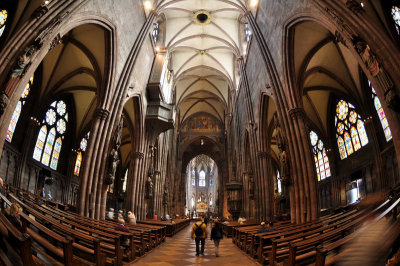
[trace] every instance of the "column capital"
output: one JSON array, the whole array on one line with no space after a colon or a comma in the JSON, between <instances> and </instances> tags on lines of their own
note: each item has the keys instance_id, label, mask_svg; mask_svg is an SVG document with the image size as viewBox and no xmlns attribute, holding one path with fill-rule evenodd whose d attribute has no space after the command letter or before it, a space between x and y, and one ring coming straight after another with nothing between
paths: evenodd
<instances>
[{"instance_id":1,"label":"column capital","mask_svg":"<svg viewBox=\"0 0 400 266\"><path fill-rule=\"evenodd\" d=\"M101 108L97 108L95 111L96 116L102 120L104 120L109 116L110 112L108 110Z\"/></svg>"},{"instance_id":2,"label":"column capital","mask_svg":"<svg viewBox=\"0 0 400 266\"><path fill-rule=\"evenodd\" d=\"M288 112L292 120L295 120L301 118L299 119L304 119L305 115L305 112L303 108L301 108L295 107L297 108L293 108L288 111L290 112Z\"/></svg>"}]
</instances>

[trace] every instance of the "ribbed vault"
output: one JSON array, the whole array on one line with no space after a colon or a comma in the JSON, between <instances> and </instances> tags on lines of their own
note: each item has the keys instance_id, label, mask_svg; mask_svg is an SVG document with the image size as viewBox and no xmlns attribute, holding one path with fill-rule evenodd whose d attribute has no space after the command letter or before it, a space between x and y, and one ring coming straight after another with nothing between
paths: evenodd
<instances>
[{"instance_id":1,"label":"ribbed vault","mask_svg":"<svg viewBox=\"0 0 400 266\"><path fill-rule=\"evenodd\" d=\"M175 85L176 101L180 123L190 116L199 112L206 112L223 121L229 105L230 90L236 89L238 85L238 76L236 72L236 60L243 52L242 44L241 23L241 9L245 2L240 0L225 1L219 0L204 0L200 1L184 0L162 1L161 9L166 21L165 39L164 43L169 53L169 65L175 76Z\"/></svg>"}]
</instances>

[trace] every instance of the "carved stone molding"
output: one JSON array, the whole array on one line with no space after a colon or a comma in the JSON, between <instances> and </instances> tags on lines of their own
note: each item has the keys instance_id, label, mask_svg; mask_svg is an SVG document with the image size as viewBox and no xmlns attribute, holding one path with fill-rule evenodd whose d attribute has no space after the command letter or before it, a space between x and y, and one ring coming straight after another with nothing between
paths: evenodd
<instances>
[{"instance_id":1,"label":"carved stone molding","mask_svg":"<svg viewBox=\"0 0 400 266\"><path fill-rule=\"evenodd\" d=\"M97 108L95 112L96 116L100 118L102 120L104 120L109 116L110 112L108 110L100 108Z\"/></svg>"},{"instance_id":2,"label":"carved stone molding","mask_svg":"<svg viewBox=\"0 0 400 266\"><path fill-rule=\"evenodd\" d=\"M70 13L70 11L68 11L64 13L59 15L52 19L50 23L47 26L39 35L35 40L36 41L42 44L43 43L44 43L47 38L49 38L58 26L60 26L62 22L64 22L66 18ZM54 39L52 42L53 43Z\"/></svg>"},{"instance_id":3,"label":"carved stone molding","mask_svg":"<svg viewBox=\"0 0 400 266\"><path fill-rule=\"evenodd\" d=\"M41 5L33 12L31 17L34 19L39 19L49 11L49 9L47 5L41 4L43 5Z\"/></svg>"},{"instance_id":4,"label":"carved stone molding","mask_svg":"<svg viewBox=\"0 0 400 266\"><path fill-rule=\"evenodd\" d=\"M49 50L51 50L56 47L56 46L62 42L62 38L60 34L57 34L55 38L51 41L50 45Z\"/></svg>"},{"instance_id":5,"label":"carved stone molding","mask_svg":"<svg viewBox=\"0 0 400 266\"><path fill-rule=\"evenodd\" d=\"M134 152L134 158L137 159L135 158L142 159L144 158L144 153L142 152Z\"/></svg>"},{"instance_id":6,"label":"carved stone molding","mask_svg":"<svg viewBox=\"0 0 400 266\"><path fill-rule=\"evenodd\" d=\"M365 12L363 8L360 3L354 0L348 0L346 3L346 7L352 11L353 13L357 15L362 13Z\"/></svg>"},{"instance_id":7,"label":"carved stone molding","mask_svg":"<svg viewBox=\"0 0 400 266\"><path fill-rule=\"evenodd\" d=\"M328 15L333 21L336 26L337 29L335 33L335 37L338 38L338 36L340 36L339 40L343 40L346 44L347 43L351 40L353 35L356 35L356 33L352 31L350 27L338 16L336 14L334 11L327 7L326 6L325 11Z\"/></svg>"},{"instance_id":8,"label":"carved stone molding","mask_svg":"<svg viewBox=\"0 0 400 266\"><path fill-rule=\"evenodd\" d=\"M289 110L289 114L292 120L300 119L304 119L305 115L305 112L303 108L293 108Z\"/></svg>"},{"instance_id":9,"label":"carved stone molding","mask_svg":"<svg viewBox=\"0 0 400 266\"><path fill-rule=\"evenodd\" d=\"M9 103L9 99L7 95L6 95L3 90L0 94L0 117L3 114L6 108Z\"/></svg>"}]
</instances>

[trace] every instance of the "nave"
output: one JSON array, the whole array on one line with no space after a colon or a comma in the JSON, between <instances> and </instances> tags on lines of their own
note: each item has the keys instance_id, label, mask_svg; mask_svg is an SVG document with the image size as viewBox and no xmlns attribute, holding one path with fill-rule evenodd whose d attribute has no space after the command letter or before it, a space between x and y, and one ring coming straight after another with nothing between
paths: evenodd
<instances>
[{"instance_id":1,"label":"nave","mask_svg":"<svg viewBox=\"0 0 400 266\"><path fill-rule=\"evenodd\" d=\"M144 257L138 260L134 265L143 266L153 266L157 265L162 266L179 265L222 265L220 266L229 265L233 266L240 265L257 265L257 263L242 252L232 243L232 239L225 237L221 240L219 250L219 257L215 257L215 250L213 241L211 241L209 235L206 241L204 255L195 256L195 247L196 249L195 241L191 239L190 235L193 223L188 226L183 230L171 238L167 237L165 242L159 247L149 253ZM209 225L207 230L211 233L211 226Z\"/></svg>"}]
</instances>

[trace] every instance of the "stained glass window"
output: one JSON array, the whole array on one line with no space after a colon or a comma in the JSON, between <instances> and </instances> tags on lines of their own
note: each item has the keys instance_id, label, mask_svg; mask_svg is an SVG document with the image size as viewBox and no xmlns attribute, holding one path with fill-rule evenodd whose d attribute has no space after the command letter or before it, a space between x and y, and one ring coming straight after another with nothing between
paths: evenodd
<instances>
[{"instance_id":1,"label":"stained glass window","mask_svg":"<svg viewBox=\"0 0 400 266\"><path fill-rule=\"evenodd\" d=\"M374 105L381 123L385 136L387 142L391 140L392 138L391 130L390 129L385 113L383 109L380 101L377 95L375 90L370 82L369 81L369 85L372 91L372 96L374 103Z\"/></svg>"},{"instance_id":2,"label":"stained glass window","mask_svg":"<svg viewBox=\"0 0 400 266\"><path fill-rule=\"evenodd\" d=\"M58 137L55 144L52 156L51 163L50 167L53 169L56 169L57 167L60 151L61 151L62 141L61 137Z\"/></svg>"},{"instance_id":3,"label":"stained glass window","mask_svg":"<svg viewBox=\"0 0 400 266\"><path fill-rule=\"evenodd\" d=\"M75 164L74 171L74 175L79 176L80 169L82 160L82 152L78 152Z\"/></svg>"},{"instance_id":4,"label":"stained glass window","mask_svg":"<svg viewBox=\"0 0 400 266\"><path fill-rule=\"evenodd\" d=\"M252 33L251 31L248 23L245 23L244 26L245 35L247 43L248 42L250 42Z\"/></svg>"},{"instance_id":5,"label":"stained glass window","mask_svg":"<svg viewBox=\"0 0 400 266\"><path fill-rule=\"evenodd\" d=\"M34 76L32 76L29 81L26 85L24 90L18 103L13 113L12 117L10 121L6 135L6 140L11 143L15 129L21 113L22 108L25 103L30 91L31 87L33 83Z\"/></svg>"},{"instance_id":6,"label":"stained glass window","mask_svg":"<svg viewBox=\"0 0 400 266\"><path fill-rule=\"evenodd\" d=\"M47 134L47 128L45 125L40 129L39 133L35 147L33 157L35 160L40 161L44 144Z\"/></svg>"},{"instance_id":7,"label":"stained glass window","mask_svg":"<svg viewBox=\"0 0 400 266\"><path fill-rule=\"evenodd\" d=\"M33 157L35 160L39 161L43 164L55 170L57 169L58 162L62 146L62 142L67 126L67 118L68 114L66 110L66 105L64 101L60 100L61 101L54 101L46 112L45 114L45 118L42 123L42 127L39 133L35 147Z\"/></svg>"},{"instance_id":8,"label":"stained glass window","mask_svg":"<svg viewBox=\"0 0 400 266\"><path fill-rule=\"evenodd\" d=\"M47 136L47 138L45 146L44 151L41 162L45 165L48 166L49 164L50 158L54 143L55 135L55 129L53 128L52 127Z\"/></svg>"},{"instance_id":9,"label":"stained glass window","mask_svg":"<svg viewBox=\"0 0 400 266\"><path fill-rule=\"evenodd\" d=\"M393 6L391 11L393 19L396 25L397 32L400 34L400 8L397 6Z\"/></svg>"},{"instance_id":10,"label":"stained glass window","mask_svg":"<svg viewBox=\"0 0 400 266\"><path fill-rule=\"evenodd\" d=\"M154 43L156 44L158 39L159 28L159 24L157 23L153 23L153 28L152 35Z\"/></svg>"},{"instance_id":11,"label":"stained glass window","mask_svg":"<svg viewBox=\"0 0 400 266\"><path fill-rule=\"evenodd\" d=\"M329 162L323 142L319 137L314 131L310 131L310 136L312 148L314 155L314 159L317 175L318 181L319 181L331 176Z\"/></svg>"},{"instance_id":12,"label":"stained glass window","mask_svg":"<svg viewBox=\"0 0 400 266\"><path fill-rule=\"evenodd\" d=\"M341 159L343 159L347 158L347 154L343 139L343 138L339 136L337 140L339 149L339 151Z\"/></svg>"},{"instance_id":13,"label":"stained glass window","mask_svg":"<svg viewBox=\"0 0 400 266\"><path fill-rule=\"evenodd\" d=\"M81 140L79 147L78 152L76 159L74 170L74 175L79 176L80 170L82 163L84 153L86 150L90 133L89 131Z\"/></svg>"},{"instance_id":14,"label":"stained glass window","mask_svg":"<svg viewBox=\"0 0 400 266\"><path fill-rule=\"evenodd\" d=\"M337 142L340 156L342 160L346 158L358 150L362 147L368 144L368 139L365 128L364 123L359 115L355 109L354 105L343 100L340 100L337 105L336 110L335 122Z\"/></svg>"},{"instance_id":15,"label":"stained glass window","mask_svg":"<svg viewBox=\"0 0 400 266\"><path fill-rule=\"evenodd\" d=\"M6 26L6 22L8 15L7 11L5 10L0 10L0 37L1 37L4 31Z\"/></svg>"},{"instance_id":16,"label":"stained glass window","mask_svg":"<svg viewBox=\"0 0 400 266\"><path fill-rule=\"evenodd\" d=\"M278 193L282 193L282 189L281 184L280 173L278 169L276 173L277 179L277 185Z\"/></svg>"},{"instance_id":17,"label":"stained glass window","mask_svg":"<svg viewBox=\"0 0 400 266\"><path fill-rule=\"evenodd\" d=\"M203 170L199 172L199 187L204 187L206 186L205 175L206 175L204 171Z\"/></svg>"}]
</instances>

